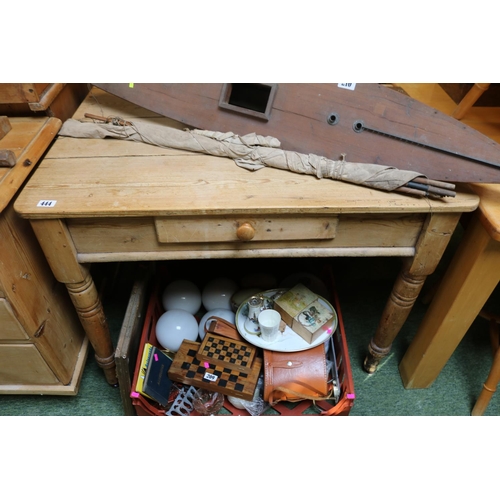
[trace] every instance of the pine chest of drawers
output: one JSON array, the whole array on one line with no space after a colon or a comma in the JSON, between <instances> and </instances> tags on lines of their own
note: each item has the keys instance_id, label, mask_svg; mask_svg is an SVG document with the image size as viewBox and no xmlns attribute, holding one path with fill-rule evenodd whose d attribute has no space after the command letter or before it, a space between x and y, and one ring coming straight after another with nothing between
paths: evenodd
<instances>
[{"instance_id":1,"label":"pine chest of drawers","mask_svg":"<svg viewBox=\"0 0 500 500\"><path fill-rule=\"evenodd\" d=\"M88 344L82 327L65 287L56 281L46 261L29 223L17 215L13 208L14 202L36 164L54 139L61 125L58 118L41 117L37 118L8 118L11 128L0 141L0 150L12 151L17 160L14 167L0 167L0 394L44 394L73 395L77 393L87 354Z\"/></svg>"}]
</instances>

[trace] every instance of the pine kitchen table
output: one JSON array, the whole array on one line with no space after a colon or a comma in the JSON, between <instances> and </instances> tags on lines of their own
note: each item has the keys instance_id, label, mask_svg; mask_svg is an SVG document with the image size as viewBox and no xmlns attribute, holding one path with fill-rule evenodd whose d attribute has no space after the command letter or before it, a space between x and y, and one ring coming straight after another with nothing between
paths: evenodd
<instances>
[{"instance_id":1,"label":"pine kitchen table","mask_svg":"<svg viewBox=\"0 0 500 500\"><path fill-rule=\"evenodd\" d=\"M382 317L368 348L365 369L371 373L387 353L406 319L426 278L437 266L462 213L472 211L478 206L478 196L470 192L458 192L456 197L433 200L383 192L340 182L268 168L249 173L229 159L113 139L82 139L59 137L15 203L16 212L30 222L56 278L66 286L109 383L116 383L113 348L104 313L88 265L95 262L209 259L369 256L389 256L401 258L403 263ZM140 119L182 126L110 95L95 92L81 104L74 117L81 120L85 112L103 116L118 116L127 120Z\"/></svg>"}]
</instances>

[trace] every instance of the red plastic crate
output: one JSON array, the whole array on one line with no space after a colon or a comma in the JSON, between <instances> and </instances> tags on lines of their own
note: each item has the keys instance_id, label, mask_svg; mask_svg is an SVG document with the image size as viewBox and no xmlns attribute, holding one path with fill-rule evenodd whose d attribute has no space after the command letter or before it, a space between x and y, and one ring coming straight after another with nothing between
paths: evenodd
<instances>
[{"instance_id":1,"label":"red plastic crate","mask_svg":"<svg viewBox=\"0 0 500 500\"><path fill-rule=\"evenodd\" d=\"M333 336L341 393L338 403L328 400L313 402L306 400L295 403L281 402L265 411L263 415L297 416L302 415L319 415L348 416L355 400L354 386L343 320L337 293L333 284L333 278L328 267L330 289L333 298L333 302L338 318L338 327ZM142 354L145 344L149 343L161 348L156 339L155 331L156 323L160 316L164 312L160 300L160 293L161 287L157 284L153 289L146 312L132 385L133 392L136 386L139 373ZM165 416L165 409L161 408L159 404L139 394L135 393L131 399L138 416ZM244 416L251 416L247 411L236 408L225 398L224 409L218 414ZM195 410L190 415L196 415Z\"/></svg>"}]
</instances>

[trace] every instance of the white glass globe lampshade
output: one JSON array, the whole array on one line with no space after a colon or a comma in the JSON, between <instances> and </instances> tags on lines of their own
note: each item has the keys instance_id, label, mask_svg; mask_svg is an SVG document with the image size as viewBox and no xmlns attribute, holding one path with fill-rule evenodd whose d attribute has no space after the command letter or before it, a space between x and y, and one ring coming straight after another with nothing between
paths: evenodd
<instances>
[{"instance_id":1,"label":"white glass globe lampshade","mask_svg":"<svg viewBox=\"0 0 500 500\"><path fill-rule=\"evenodd\" d=\"M183 340L187 340L196 341L198 334L198 323L194 315L183 310L177 309L171 309L161 315L156 324L156 337L158 342L162 347L171 351L177 352L179 349Z\"/></svg>"},{"instance_id":2,"label":"white glass globe lampshade","mask_svg":"<svg viewBox=\"0 0 500 500\"><path fill-rule=\"evenodd\" d=\"M219 309L214 309L209 311L204 315L200 321L198 331L200 339L203 340L205 336L205 325L208 319L212 316L219 317L225 320L234 325L235 323L235 314L232 310L217 308Z\"/></svg>"},{"instance_id":3,"label":"white glass globe lampshade","mask_svg":"<svg viewBox=\"0 0 500 500\"><path fill-rule=\"evenodd\" d=\"M202 296L202 303L207 311L218 308L231 310L231 297L239 288L234 280L227 278L216 278L207 283L203 289Z\"/></svg>"},{"instance_id":4,"label":"white glass globe lampshade","mask_svg":"<svg viewBox=\"0 0 500 500\"><path fill-rule=\"evenodd\" d=\"M201 305L201 293L198 287L193 283L187 280L176 280L167 285L162 294L162 303L165 310L178 309L184 310L194 315L199 309Z\"/></svg>"}]
</instances>

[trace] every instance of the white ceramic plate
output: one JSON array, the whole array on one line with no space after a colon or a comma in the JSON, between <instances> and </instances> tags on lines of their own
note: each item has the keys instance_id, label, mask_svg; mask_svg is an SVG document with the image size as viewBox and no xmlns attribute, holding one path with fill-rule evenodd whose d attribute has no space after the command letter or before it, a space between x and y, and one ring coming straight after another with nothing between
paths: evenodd
<instances>
[{"instance_id":1,"label":"white ceramic plate","mask_svg":"<svg viewBox=\"0 0 500 500\"><path fill-rule=\"evenodd\" d=\"M280 334L280 338L276 342L268 343L261 339L260 335L252 334L247 331L244 325L247 318L248 310L248 306L247 301L241 304L236 313L235 321L237 329L241 336L249 343L258 347L272 351L281 352L296 352L310 349L325 342L336 330L338 322L337 313L331 304L323 298L318 296L320 303L333 313L333 318L326 326L327 330L317 338L314 342L310 344L304 340L301 336L294 332L290 327L286 326L284 332ZM269 298L279 292L288 289L274 289L263 292L259 294Z\"/></svg>"}]
</instances>

